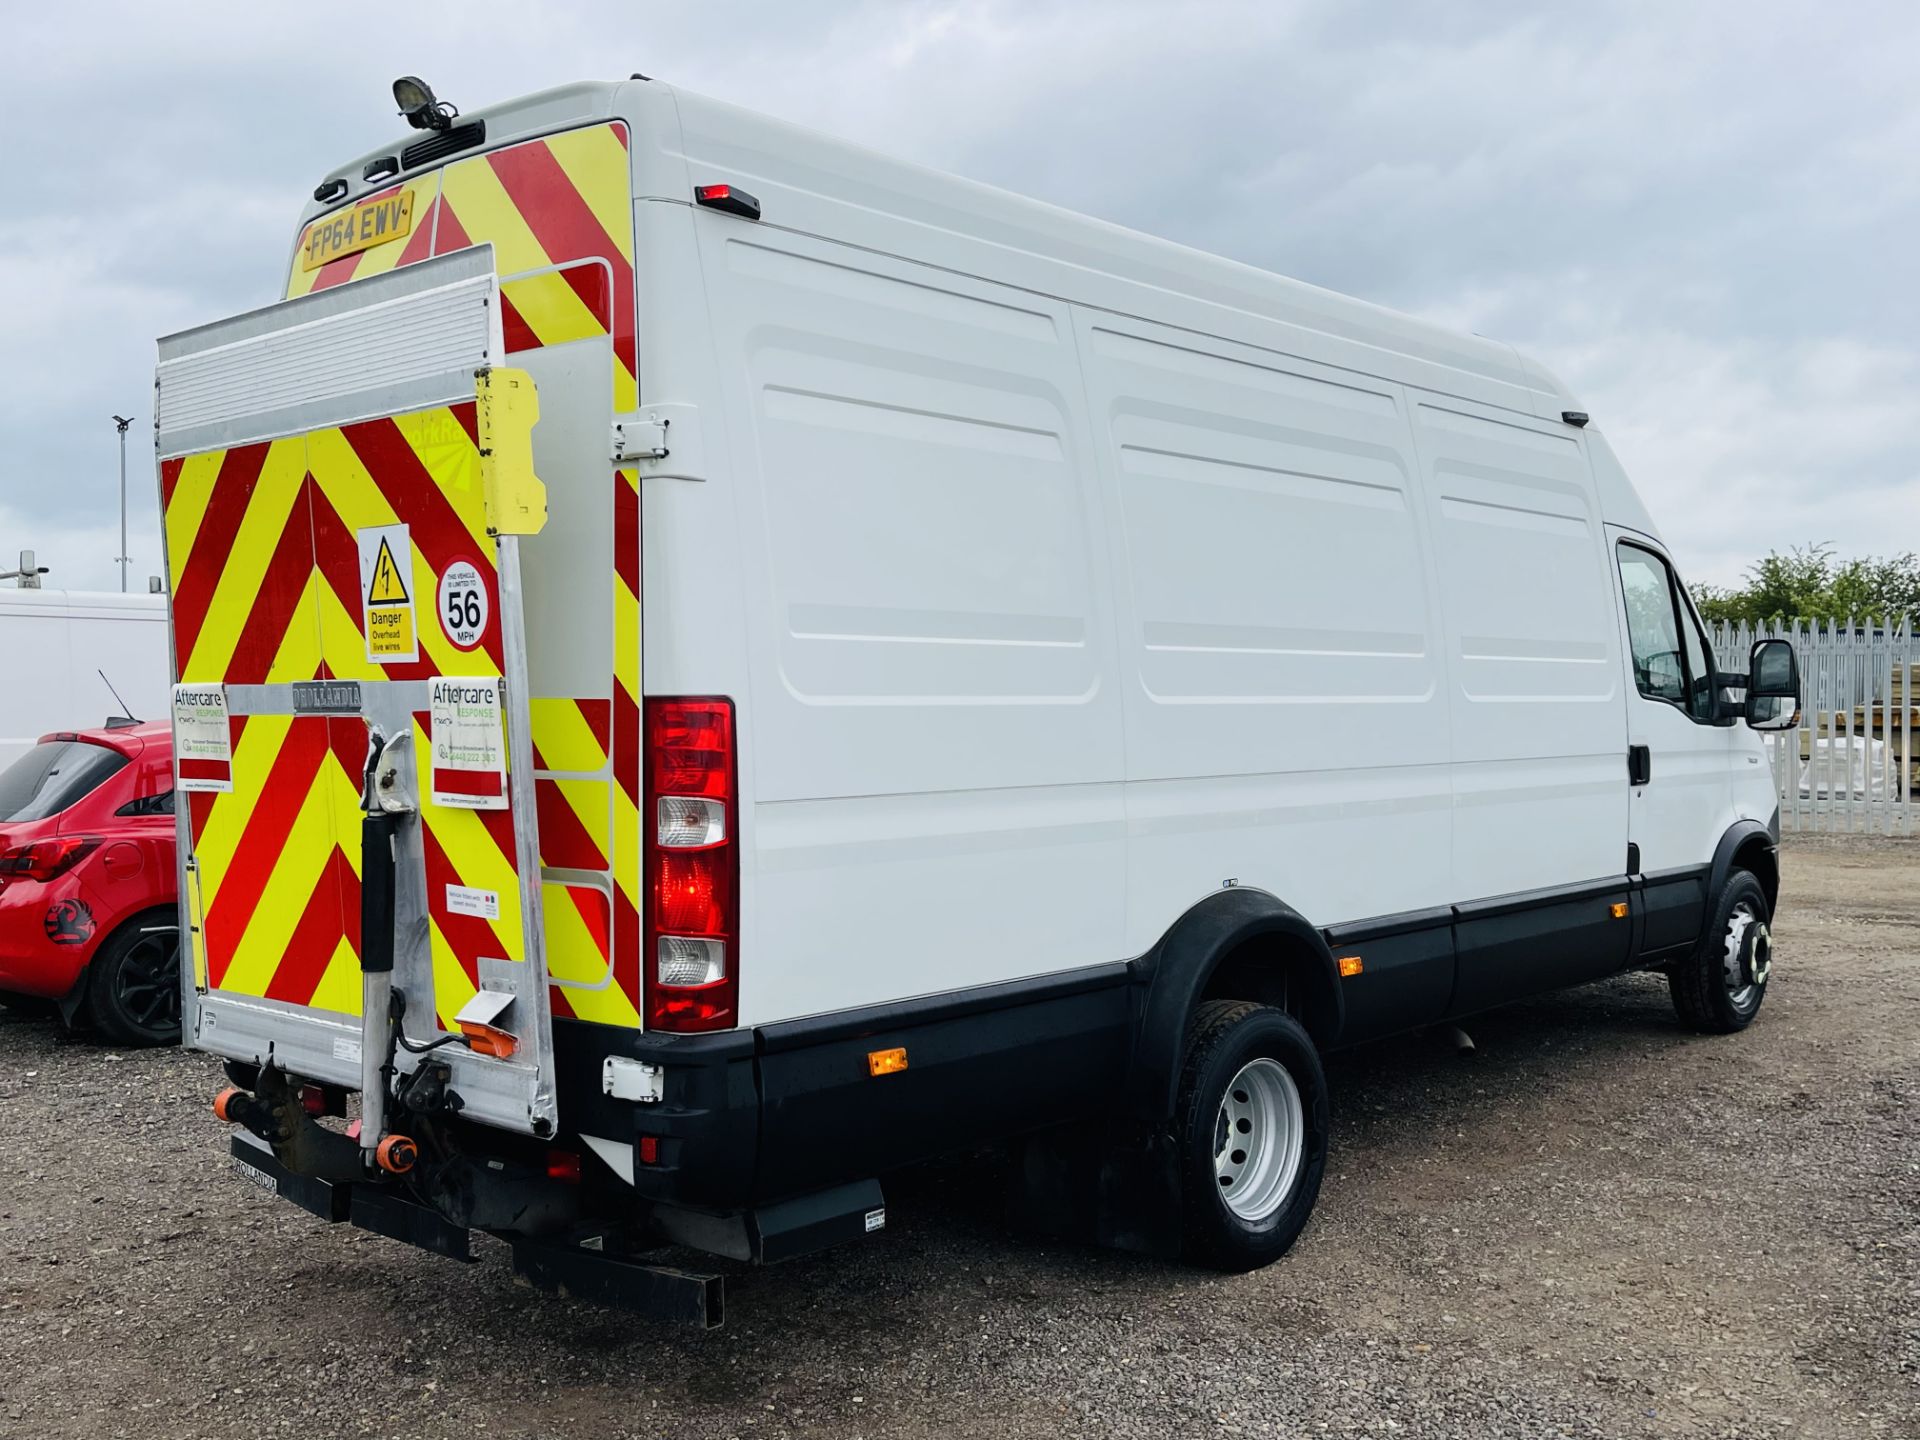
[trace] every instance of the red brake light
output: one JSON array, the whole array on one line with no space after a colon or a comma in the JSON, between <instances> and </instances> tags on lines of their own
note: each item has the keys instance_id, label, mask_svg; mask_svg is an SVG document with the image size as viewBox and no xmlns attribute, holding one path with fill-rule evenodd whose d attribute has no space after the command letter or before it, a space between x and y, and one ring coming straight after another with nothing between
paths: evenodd
<instances>
[{"instance_id":1,"label":"red brake light","mask_svg":"<svg viewBox=\"0 0 1920 1440\"><path fill-rule=\"evenodd\" d=\"M0 884L13 880L49 881L71 869L102 843L99 836L67 836L34 842L0 851Z\"/></svg>"},{"instance_id":2,"label":"red brake light","mask_svg":"<svg viewBox=\"0 0 1920 1440\"><path fill-rule=\"evenodd\" d=\"M695 198L698 204L751 220L758 220L761 215L760 203L754 196L728 183L699 184L695 188Z\"/></svg>"},{"instance_id":3,"label":"red brake light","mask_svg":"<svg viewBox=\"0 0 1920 1440\"><path fill-rule=\"evenodd\" d=\"M647 946L642 958L645 1022L647 1028L680 1032L724 1030L738 1023L738 902L737 800L737 763L732 703L725 698L649 698L645 703L648 789L642 815L652 828L647 837ZM697 840L713 834L722 837L687 849L691 815L699 818ZM692 808L671 804L676 800L701 802Z\"/></svg>"}]
</instances>

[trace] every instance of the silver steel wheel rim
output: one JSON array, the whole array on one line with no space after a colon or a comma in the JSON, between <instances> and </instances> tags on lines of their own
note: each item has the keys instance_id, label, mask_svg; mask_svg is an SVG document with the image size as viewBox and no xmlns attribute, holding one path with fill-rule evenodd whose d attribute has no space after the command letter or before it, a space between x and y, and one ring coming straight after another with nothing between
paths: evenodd
<instances>
[{"instance_id":1,"label":"silver steel wheel rim","mask_svg":"<svg viewBox=\"0 0 1920 1440\"><path fill-rule=\"evenodd\" d=\"M1738 902L1729 918L1724 940L1722 968L1724 985L1730 1002L1736 1009L1744 1010L1757 1002L1759 990L1765 983L1771 965L1770 934L1767 926L1748 902ZM1741 960L1750 936L1753 947L1752 970L1758 982L1750 981Z\"/></svg>"},{"instance_id":2,"label":"silver steel wheel rim","mask_svg":"<svg viewBox=\"0 0 1920 1440\"><path fill-rule=\"evenodd\" d=\"M1305 1138L1304 1112L1299 1090L1291 1074L1277 1061L1263 1056L1244 1065L1225 1089L1216 1121L1214 1167L1223 1202L1239 1218L1256 1223L1277 1211L1293 1188L1302 1164Z\"/></svg>"}]
</instances>

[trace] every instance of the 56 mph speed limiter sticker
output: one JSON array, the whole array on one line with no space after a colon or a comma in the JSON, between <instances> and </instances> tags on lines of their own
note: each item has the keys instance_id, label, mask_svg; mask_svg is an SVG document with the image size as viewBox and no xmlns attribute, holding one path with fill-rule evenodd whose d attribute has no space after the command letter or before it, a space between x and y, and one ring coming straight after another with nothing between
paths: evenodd
<instances>
[{"instance_id":1,"label":"56 mph speed limiter sticker","mask_svg":"<svg viewBox=\"0 0 1920 1440\"><path fill-rule=\"evenodd\" d=\"M490 602L487 589L479 568L472 561L462 558L452 562L441 576L438 587L436 610L443 632L454 646L464 652L479 648L488 627L490 615Z\"/></svg>"}]
</instances>

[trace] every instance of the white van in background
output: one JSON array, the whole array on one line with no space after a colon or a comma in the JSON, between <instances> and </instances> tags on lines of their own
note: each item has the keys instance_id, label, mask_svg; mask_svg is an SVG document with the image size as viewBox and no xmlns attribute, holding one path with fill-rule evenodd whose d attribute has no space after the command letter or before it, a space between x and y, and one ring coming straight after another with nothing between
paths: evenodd
<instances>
[{"instance_id":1,"label":"white van in background","mask_svg":"<svg viewBox=\"0 0 1920 1440\"><path fill-rule=\"evenodd\" d=\"M179 807L188 900L187 1043L226 1057L237 1086L217 1104L251 1176L318 1214L463 1255L471 1228L503 1235L536 1282L714 1319L708 1280L631 1261L662 1240L771 1261L884 1226L883 1174L935 1154L1020 1136L1033 1196L1111 1242L1243 1269L1283 1253L1315 1204L1329 1139L1321 1052L1637 967L1665 971L1686 1024L1731 1032L1760 1008L1777 887L1775 791L1754 727L1790 722L1798 687L1789 646L1758 646L1751 676L1720 673L1655 526L1602 435L1558 381L1505 346L902 162L642 78L567 87L451 118L415 80L395 88L419 129L330 173L303 214L284 302L162 341L157 420L182 686L204 805ZM502 393L537 389L537 500ZM362 1092L357 1135L308 1118L341 1113Z\"/></svg>"},{"instance_id":2,"label":"white van in background","mask_svg":"<svg viewBox=\"0 0 1920 1440\"><path fill-rule=\"evenodd\" d=\"M134 720L164 719L169 712L170 659L165 595L0 588L0 770L7 766L46 733L97 727L131 706Z\"/></svg>"}]
</instances>

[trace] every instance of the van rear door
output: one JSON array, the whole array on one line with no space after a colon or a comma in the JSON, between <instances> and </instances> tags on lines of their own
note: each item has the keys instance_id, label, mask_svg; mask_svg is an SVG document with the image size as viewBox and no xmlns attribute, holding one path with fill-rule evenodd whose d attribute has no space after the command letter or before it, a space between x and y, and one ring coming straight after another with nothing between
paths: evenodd
<instances>
[{"instance_id":1,"label":"van rear door","mask_svg":"<svg viewBox=\"0 0 1920 1440\"><path fill-rule=\"evenodd\" d=\"M531 467L532 381L497 364L504 350L493 248L482 244L161 340L155 419L172 593L176 750L185 925L185 1043L225 1057L370 1092L388 1058L402 1076L422 1062L404 1045L389 1057L392 1008L406 1041L449 1063L465 1117L541 1136L557 1126L519 563L519 539L544 523L544 495ZM370 976L391 925L393 1008ZM364 809L392 817L369 827Z\"/></svg>"}]
</instances>

